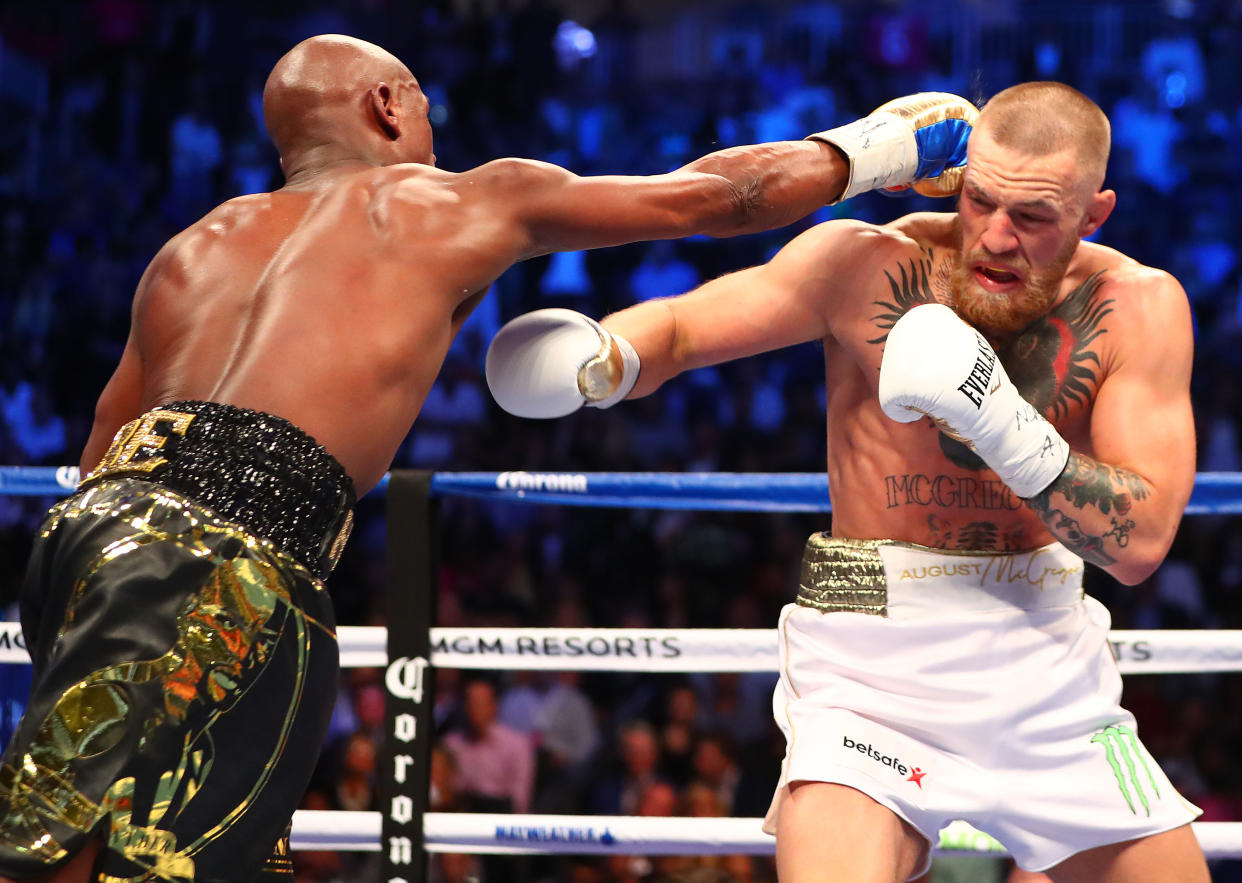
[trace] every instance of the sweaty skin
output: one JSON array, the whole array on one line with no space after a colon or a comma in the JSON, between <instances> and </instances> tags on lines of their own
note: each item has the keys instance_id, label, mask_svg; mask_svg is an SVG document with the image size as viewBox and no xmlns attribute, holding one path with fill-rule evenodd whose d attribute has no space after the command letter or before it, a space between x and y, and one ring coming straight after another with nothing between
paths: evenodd
<instances>
[{"instance_id":1,"label":"sweaty skin","mask_svg":"<svg viewBox=\"0 0 1242 883\"><path fill-rule=\"evenodd\" d=\"M642 363L630 398L645 396L682 371L811 341L821 341L826 358L827 464L833 505L832 534L852 538L887 538L945 549L1010 551L1033 549L1056 540L1127 584L1151 575L1169 549L1193 484L1195 443L1189 389L1193 343L1188 298L1174 278L1086 240L1106 219L1117 197L1102 189L1103 168L1083 174L1072 151L1030 153L996 143L988 129L986 106L970 138L963 192L956 213L919 213L882 227L848 220L826 222L798 236L766 264L723 276L681 296L645 302L603 319L602 326L632 343ZM947 437L931 419L897 424L880 410L878 383L886 335L900 316L919 303L946 303L987 335L1019 392L1054 425L1072 448L1066 467L1046 490L1022 501L962 443ZM816 781L793 781L775 832L777 868L782 883L906 880L925 860L928 840L884 805L847 785ZM1076 852L1048 871L1056 883L1125 883L1141 879L1208 881L1206 861L1188 824L1175 829ZM824 837L825 818L833 819L832 836Z\"/></svg>"},{"instance_id":2,"label":"sweaty skin","mask_svg":"<svg viewBox=\"0 0 1242 883\"><path fill-rule=\"evenodd\" d=\"M819 339L825 351L827 403L827 466L833 502L832 533L844 537L897 539L945 549L1029 550L1056 539L1126 583L1138 582L1153 571L1169 548L1194 481L1194 433L1189 394L1192 336L1186 294L1172 277L1098 244L1077 241L1075 219L1063 190L1046 183L1067 175L1046 162L1034 173L975 131L960 213L918 213L883 227L852 221L830 221L801 234L768 263L716 279L683 296L644 303L606 318L601 324L631 341L643 360L631 398L646 395L680 371ZM1028 278L1049 300L1014 330L984 329L1019 390L1053 423L1073 449L1066 469L1047 491L1027 502L1020 499L964 445L945 436L930 419L899 425L881 412L876 390L885 335L899 316L919 302L955 303L954 289L963 287L974 307L1033 310ZM979 241L962 246L964 222Z\"/></svg>"},{"instance_id":3,"label":"sweaty skin","mask_svg":"<svg viewBox=\"0 0 1242 883\"><path fill-rule=\"evenodd\" d=\"M99 461L116 429L147 409L177 399L206 399L274 413L293 422L326 447L344 466L360 495L379 481L421 408L453 337L489 286L511 264L534 255L700 233L724 237L786 224L830 201L842 191L849 171L837 151L819 142L784 142L720 151L668 175L582 178L545 163L505 158L460 174L435 169L426 99L407 68L380 48L346 37L324 36L301 43L276 66L263 97L268 126L280 151L287 184L277 191L228 200L166 244L149 265L135 293L130 336L122 358L97 407L96 420L81 461L84 474Z\"/></svg>"},{"instance_id":4,"label":"sweaty skin","mask_svg":"<svg viewBox=\"0 0 1242 883\"><path fill-rule=\"evenodd\" d=\"M875 283L839 304L826 339L828 467L834 502L833 533L853 537L891 537L949 549L1026 550L1054 540L1040 514L1015 495L966 446L944 435L930 419L902 425L887 419L878 408L876 390L883 338L894 319L916 302L950 302L946 278L957 256L953 216L914 214L876 235L894 240L878 247L890 253ZM1025 399L1036 404L1077 453L1097 458L1115 455L1110 446L1097 450L1091 411L1101 384L1140 339L1149 347L1160 345L1140 330L1144 318L1133 315L1143 301L1155 301L1156 316L1176 307L1171 297L1161 297L1161 275L1101 245L1081 244L1049 313L1009 339L992 342ZM1128 489L1122 481L1113 493L1112 512L1125 516L1147 491ZM1132 531L1121 518L1108 547ZM1127 334L1141 334L1127 344Z\"/></svg>"}]
</instances>

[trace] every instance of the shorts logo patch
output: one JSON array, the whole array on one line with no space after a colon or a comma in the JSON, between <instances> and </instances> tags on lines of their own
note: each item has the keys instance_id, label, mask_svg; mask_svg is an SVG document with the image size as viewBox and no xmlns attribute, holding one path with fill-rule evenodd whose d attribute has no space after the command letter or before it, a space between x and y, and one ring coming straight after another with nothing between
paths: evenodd
<instances>
[{"instance_id":1,"label":"shorts logo patch","mask_svg":"<svg viewBox=\"0 0 1242 883\"><path fill-rule=\"evenodd\" d=\"M118 430L102 460L83 480L90 481L104 475L128 473L151 473L158 467L169 462L159 452L166 449L167 443L184 437L190 424L197 415L162 409L153 410L130 422Z\"/></svg>"},{"instance_id":2,"label":"shorts logo patch","mask_svg":"<svg viewBox=\"0 0 1242 883\"><path fill-rule=\"evenodd\" d=\"M874 748L871 744L855 740L848 736L843 736L843 748L857 751L873 761L889 768L906 778L905 781L913 782L922 790L922 779L928 774L919 767L910 768L897 757L888 755Z\"/></svg>"},{"instance_id":3,"label":"shorts logo patch","mask_svg":"<svg viewBox=\"0 0 1242 883\"><path fill-rule=\"evenodd\" d=\"M1134 730L1128 726L1119 725L1106 728L1093 736L1090 742L1101 744L1122 795L1133 814L1137 815L1136 797L1147 815L1151 817L1151 807L1138 768L1139 764L1156 798L1160 798L1157 782L1143 755Z\"/></svg>"}]
</instances>

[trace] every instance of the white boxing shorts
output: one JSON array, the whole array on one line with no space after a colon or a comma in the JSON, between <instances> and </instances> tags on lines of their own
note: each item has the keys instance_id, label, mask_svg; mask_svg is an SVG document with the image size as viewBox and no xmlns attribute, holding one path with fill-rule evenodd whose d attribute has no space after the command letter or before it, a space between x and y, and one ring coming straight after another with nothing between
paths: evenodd
<instances>
[{"instance_id":1,"label":"white boxing shorts","mask_svg":"<svg viewBox=\"0 0 1242 883\"><path fill-rule=\"evenodd\" d=\"M1085 849L1163 832L1191 822L1201 812L1178 793L1139 740L1134 717L1120 706L1121 679L1108 642L1110 618L1106 608L1082 592L1083 561L1058 543L1017 554L954 552L888 541L840 539L817 533L807 543L797 604L786 605L779 620L780 678L773 700L774 715L788 742L780 782L763 828L773 834L790 782L836 782L862 791L912 825L935 846L941 829L959 818L998 839L1025 870L1042 871Z\"/></svg>"}]
</instances>

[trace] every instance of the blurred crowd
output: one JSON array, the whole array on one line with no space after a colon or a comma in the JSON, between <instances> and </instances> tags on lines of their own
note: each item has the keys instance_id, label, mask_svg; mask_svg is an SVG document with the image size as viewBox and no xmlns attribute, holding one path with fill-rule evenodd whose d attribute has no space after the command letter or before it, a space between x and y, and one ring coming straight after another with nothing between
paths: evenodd
<instances>
[{"instance_id":1,"label":"blurred crowd","mask_svg":"<svg viewBox=\"0 0 1242 883\"><path fill-rule=\"evenodd\" d=\"M1118 208L1096 239L1178 276L1192 300L1197 334L1194 388L1201 471L1239 471L1242 287L1238 263L1242 151L1242 1L1082 2L713 2L361 0L352 3L161 0L72 0L0 6L0 382L0 465L76 464L98 396L124 346L132 292L145 265L168 237L227 197L280 186L279 170L258 109L263 82L274 61L300 38L329 31L377 41L407 62L429 96L439 165L457 171L503 155L543 158L582 173L662 173L721 146L798 137L851 120L901 93L952 90L978 101L1021 79L1061 79L1087 92L1112 116L1114 147L1106 185L1118 191ZM909 210L951 210L944 202L864 195L784 230L720 242L702 237L535 259L505 274L461 334L396 465L430 469L817 472L824 468L822 353L811 345L686 375L645 400L546 424L509 418L491 402L482 379L482 353L499 322L537 306L569 306L595 316L764 260L805 225L840 216L883 222ZM774 675L614 675L510 672L483 679L450 669L438 673L432 809L449 810L704 816L763 815L784 748L768 710ZM829 525L824 516L570 509L446 499L438 602L440 625L772 628L794 589L805 536ZM1125 701L1138 716L1144 740L1185 795L1205 809L1204 821L1242 820L1242 675L1130 676ZM1087 588L1111 608L1116 628L1242 628L1242 520L1216 516L1187 518L1165 566L1133 589L1092 570ZM491 859L436 857L437 880L771 881L768 858ZM384 694L379 671L346 670L330 738L305 807L376 810L376 747L382 737ZM384 501L374 494L360 502L359 527L331 584L341 624L384 624ZM49 501L0 497L0 600L11 618L30 539ZM376 854L297 853L299 881L365 880ZM20 674L2 666L5 725L20 708ZM1239 863L1220 862L1216 880L1242 880ZM976 861L972 880L994 873Z\"/></svg>"}]
</instances>

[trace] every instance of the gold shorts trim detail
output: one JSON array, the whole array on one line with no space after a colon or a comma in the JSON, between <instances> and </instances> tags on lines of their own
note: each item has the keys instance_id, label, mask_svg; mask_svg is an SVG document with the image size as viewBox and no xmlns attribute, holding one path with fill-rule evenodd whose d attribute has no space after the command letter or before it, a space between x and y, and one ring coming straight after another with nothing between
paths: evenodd
<instances>
[{"instance_id":1,"label":"gold shorts trim detail","mask_svg":"<svg viewBox=\"0 0 1242 883\"><path fill-rule=\"evenodd\" d=\"M887 617L888 592L886 572L878 550L880 546L889 544L888 540L863 540L834 537L821 532L810 535L802 559L800 585L795 603L824 612L854 612Z\"/></svg>"}]
</instances>

